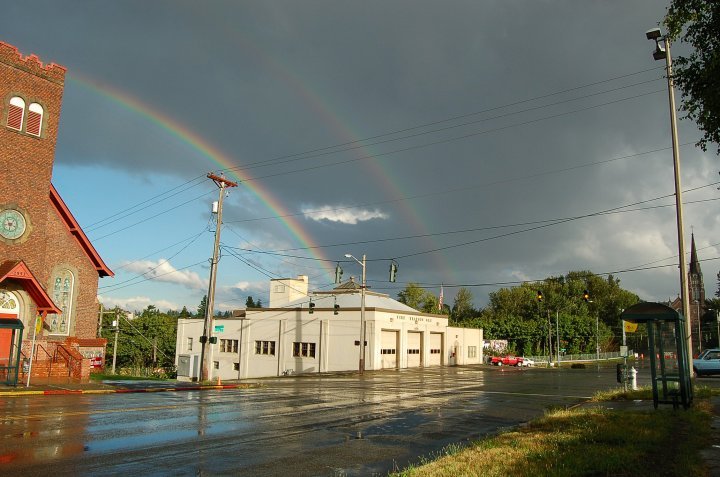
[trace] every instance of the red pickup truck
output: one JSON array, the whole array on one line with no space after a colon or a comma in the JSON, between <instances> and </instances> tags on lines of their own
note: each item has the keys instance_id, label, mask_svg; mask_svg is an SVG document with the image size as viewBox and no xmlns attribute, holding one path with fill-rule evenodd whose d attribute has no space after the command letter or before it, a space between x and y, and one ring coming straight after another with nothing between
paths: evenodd
<instances>
[{"instance_id":1,"label":"red pickup truck","mask_svg":"<svg viewBox=\"0 0 720 477\"><path fill-rule=\"evenodd\" d=\"M510 366L523 366L523 357L507 356L501 356L503 357L494 356L491 359L490 365L503 366L503 365Z\"/></svg>"}]
</instances>

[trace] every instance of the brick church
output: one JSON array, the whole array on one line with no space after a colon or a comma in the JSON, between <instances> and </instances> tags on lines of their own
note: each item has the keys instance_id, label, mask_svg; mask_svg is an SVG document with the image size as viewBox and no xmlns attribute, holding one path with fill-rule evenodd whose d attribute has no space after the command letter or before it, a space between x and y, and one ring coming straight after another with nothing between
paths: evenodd
<instances>
[{"instance_id":1,"label":"brick church","mask_svg":"<svg viewBox=\"0 0 720 477\"><path fill-rule=\"evenodd\" d=\"M706 348L711 338L711 332L705 329L710 318L715 316L710 314L705 302L705 290L703 276L698 258L694 237L692 233L691 246L691 257L689 265L687 281L688 285L688 292L690 308L688 314L693 334L692 338L693 346L696 347L695 351L700 351L697 347L700 340L699 338L702 334L702 343L701 348ZM682 307L682 301L679 295L676 299L668 303L670 307L681 313Z\"/></svg>"},{"instance_id":2,"label":"brick church","mask_svg":"<svg viewBox=\"0 0 720 477\"><path fill-rule=\"evenodd\" d=\"M0 383L15 384L32 372L32 377L63 376L86 380L93 364L97 364L97 358L104 358L106 340L98 338L98 318L97 292L99 277L114 276L86 236L51 181L66 69L53 63L45 65L34 55L24 56L13 46L0 42L0 165L2 169L0 175Z\"/></svg>"}]
</instances>

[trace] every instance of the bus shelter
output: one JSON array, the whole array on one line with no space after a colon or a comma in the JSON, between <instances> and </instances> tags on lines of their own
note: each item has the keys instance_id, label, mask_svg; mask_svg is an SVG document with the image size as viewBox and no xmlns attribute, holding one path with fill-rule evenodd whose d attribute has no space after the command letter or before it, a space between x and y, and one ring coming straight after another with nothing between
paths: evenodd
<instances>
[{"instance_id":1,"label":"bus shelter","mask_svg":"<svg viewBox=\"0 0 720 477\"><path fill-rule=\"evenodd\" d=\"M0 383L13 386L17 385L19 374L20 365L21 347L24 326L20 319L14 319L0 318Z\"/></svg>"},{"instance_id":2,"label":"bus shelter","mask_svg":"<svg viewBox=\"0 0 720 477\"><path fill-rule=\"evenodd\" d=\"M692 385L689 372L686 338L685 316L666 305L658 303L646 302L637 304L625 310L621 316L624 321L646 325L649 339L649 352L651 363L653 402L656 409L660 403L665 404L672 404L676 409L681 403L686 410L691 405L693 398Z\"/></svg>"}]
</instances>

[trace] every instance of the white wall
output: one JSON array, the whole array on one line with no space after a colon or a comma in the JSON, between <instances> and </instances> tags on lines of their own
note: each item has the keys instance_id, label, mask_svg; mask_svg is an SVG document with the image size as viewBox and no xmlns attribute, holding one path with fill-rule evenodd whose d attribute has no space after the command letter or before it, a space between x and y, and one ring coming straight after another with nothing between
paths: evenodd
<instances>
[{"instance_id":1,"label":"white wall","mask_svg":"<svg viewBox=\"0 0 720 477\"><path fill-rule=\"evenodd\" d=\"M218 342L210 347L211 380L217 379L230 380L292 374L358 370L359 346L354 343L360 339L360 314L358 309L346 310L335 316L331 309L316 309L312 315L305 309L264 309L248 310L246 316L214 320L213 336L218 337ZM381 330L393 330L398 332L399 344L397 351L398 367L404 368L408 366L407 345L409 331L422 333L422 348L420 362L422 366L482 363L483 330L447 327L447 318L372 309L366 311L367 342L365 368L369 370L382 369L381 351ZM200 339L203 329L203 319L179 319L178 324L176 363L178 355L199 355L201 350ZM293 342L315 344L315 357L293 357ZM256 354L256 341L275 343L275 354ZM220 343L222 339L238 341L238 352L220 352ZM442 355L430 354L432 335L442 337ZM193 337L193 350L187 350L187 337ZM468 356L469 346L475 346L475 357ZM214 369L214 362L219 363L219 369ZM178 379L188 379L179 375Z\"/></svg>"}]
</instances>

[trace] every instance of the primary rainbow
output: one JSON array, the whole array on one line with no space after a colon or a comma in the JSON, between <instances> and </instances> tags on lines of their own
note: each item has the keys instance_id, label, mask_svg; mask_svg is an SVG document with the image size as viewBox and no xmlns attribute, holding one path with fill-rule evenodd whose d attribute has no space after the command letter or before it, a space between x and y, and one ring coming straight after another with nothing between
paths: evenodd
<instances>
[{"instance_id":1,"label":"primary rainbow","mask_svg":"<svg viewBox=\"0 0 720 477\"><path fill-rule=\"evenodd\" d=\"M316 259L330 261L322 253L310 236L291 212L283 206L281 202L268 191L255 182L247 181L248 177L219 149L210 144L202 137L177 121L163 113L149 107L128 94L107 85L99 85L85 77L74 72L68 79L73 82L98 94L108 99L124 108L140 114L179 140L187 144L230 174L258 197L278 218L284 226ZM323 267L327 277L332 282L332 276L329 268Z\"/></svg>"}]
</instances>

